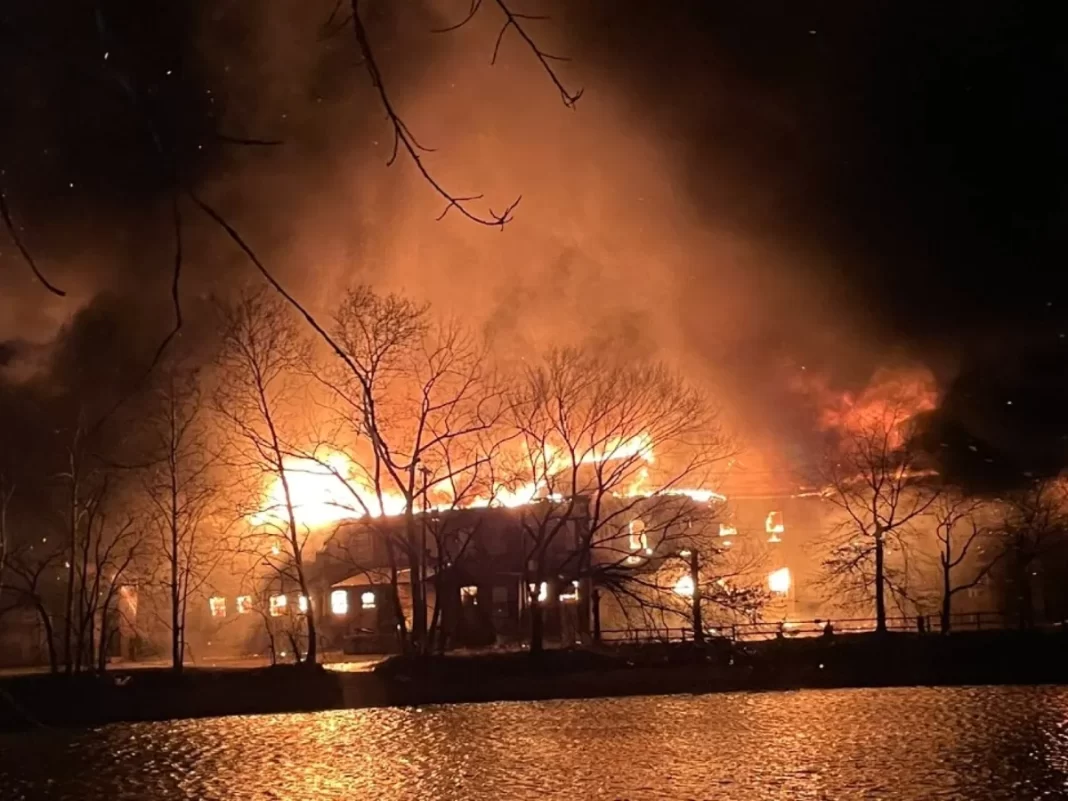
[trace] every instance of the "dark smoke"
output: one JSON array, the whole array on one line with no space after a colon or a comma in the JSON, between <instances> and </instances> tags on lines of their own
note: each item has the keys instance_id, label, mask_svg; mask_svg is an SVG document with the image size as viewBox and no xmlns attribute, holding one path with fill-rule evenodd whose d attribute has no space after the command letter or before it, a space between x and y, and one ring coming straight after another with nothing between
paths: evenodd
<instances>
[{"instance_id":1,"label":"dark smoke","mask_svg":"<svg viewBox=\"0 0 1068 801\"><path fill-rule=\"evenodd\" d=\"M1056 28L1030 11L878 2L845 9L840 3L662 3L636 1L539 4L554 20L529 24L544 49L575 58L553 64L569 89L585 89L574 113L513 31L489 67L502 17L489 1L467 27L433 36L429 30L460 19L469 4L445 1L365 4L365 19L394 103L429 152L425 161L450 192L484 195L480 209L500 209L523 194L516 218L502 233L450 215L433 222L444 206L404 158L386 169L392 139L349 28L323 29L334 3L6 4L0 65L12 77L0 90L11 124L0 126L3 185L26 239L50 277L70 293L68 300L46 294L5 241L0 245L0 366L8 380L73 388L77 365L65 356L76 333L113 318L124 335L76 334L106 367L125 376L142 367L170 325L168 288L173 249L168 202L176 187L194 187L226 215L289 289L324 313L339 288L363 280L430 300L484 328L510 357L548 342L594 338L672 359L713 386L772 470L812 462L819 439L819 405L798 390L798 378L818 374L827 388L859 392L881 368L921 363L933 371L946 397L944 418L931 424L949 464L963 473L994 464L1016 475L1035 460L1044 471L1061 464L1057 453L1035 455L1062 418L1056 411L1020 446L1019 421L1003 419L1005 393L1019 404L1038 394L1031 368L1011 376L1006 331L1032 324L1039 296L1047 330L1027 332L1018 350L1048 345L1061 326L1056 293L1039 279L1060 244L1064 63L1054 62ZM208 297L259 279L230 241L184 203L186 336L194 338ZM1005 268L1018 272L1012 293L978 276ZM1034 370L1061 370L1064 352L1056 341ZM217 136L281 140L282 146L235 146Z\"/></svg>"}]
</instances>

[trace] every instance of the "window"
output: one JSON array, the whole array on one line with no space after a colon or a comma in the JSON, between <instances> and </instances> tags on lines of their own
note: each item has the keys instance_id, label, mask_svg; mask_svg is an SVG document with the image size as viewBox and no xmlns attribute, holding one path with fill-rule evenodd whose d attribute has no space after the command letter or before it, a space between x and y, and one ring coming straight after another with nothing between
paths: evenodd
<instances>
[{"instance_id":1,"label":"window","mask_svg":"<svg viewBox=\"0 0 1068 801\"><path fill-rule=\"evenodd\" d=\"M628 522L628 543L630 551L636 553L640 551L650 556L652 552L648 545L648 537L645 523L640 519L636 519Z\"/></svg>"},{"instance_id":2,"label":"window","mask_svg":"<svg viewBox=\"0 0 1068 801\"><path fill-rule=\"evenodd\" d=\"M548 597L548 583L543 581L538 589L537 598L537 603L544 603ZM529 591L532 596L535 591L535 584L531 583L529 586Z\"/></svg>"},{"instance_id":3,"label":"window","mask_svg":"<svg viewBox=\"0 0 1068 801\"><path fill-rule=\"evenodd\" d=\"M477 604L478 587L474 585L466 586L460 588L461 599L462 603L469 604Z\"/></svg>"},{"instance_id":4,"label":"window","mask_svg":"<svg viewBox=\"0 0 1068 801\"><path fill-rule=\"evenodd\" d=\"M768 541L774 543L781 542L780 534L784 533L785 529L782 512L780 511L772 511L768 513L765 523L765 527L766 531L770 536Z\"/></svg>"},{"instance_id":5,"label":"window","mask_svg":"<svg viewBox=\"0 0 1068 801\"><path fill-rule=\"evenodd\" d=\"M735 526L723 523L719 523L719 537L732 537L737 535L737 529Z\"/></svg>"},{"instance_id":6,"label":"window","mask_svg":"<svg viewBox=\"0 0 1068 801\"><path fill-rule=\"evenodd\" d=\"M492 598L494 604L505 604L509 601L508 594L508 588L505 586L494 586L492 590Z\"/></svg>"},{"instance_id":7,"label":"window","mask_svg":"<svg viewBox=\"0 0 1068 801\"><path fill-rule=\"evenodd\" d=\"M674 586L674 592L681 597L693 597L695 589L694 582L692 576L688 574L683 574L677 581Z\"/></svg>"},{"instance_id":8,"label":"window","mask_svg":"<svg viewBox=\"0 0 1068 801\"><path fill-rule=\"evenodd\" d=\"M211 615L214 618L226 617L226 601L224 597L218 596L209 597L209 607Z\"/></svg>"},{"instance_id":9,"label":"window","mask_svg":"<svg viewBox=\"0 0 1068 801\"><path fill-rule=\"evenodd\" d=\"M559 600L564 603L577 602L579 595L579 583L576 579L571 582L571 589L567 592L562 592L559 596Z\"/></svg>"},{"instance_id":10,"label":"window","mask_svg":"<svg viewBox=\"0 0 1068 801\"><path fill-rule=\"evenodd\" d=\"M346 590L342 589L331 591L330 600L330 606L332 614L339 616L347 615L348 609L348 594Z\"/></svg>"},{"instance_id":11,"label":"window","mask_svg":"<svg viewBox=\"0 0 1068 801\"><path fill-rule=\"evenodd\" d=\"M366 591L361 594L361 607L364 609L372 609L376 607L376 599L374 591Z\"/></svg>"},{"instance_id":12,"label":"window","mask_svg":"<svg viewBox=\"0 0 1068 801\"><path fill-rule=\"evenodd\" d=\"M308 598L301 594L298 598L298 609L301 614L307 614L308 608Z\"/></svg>"},{"instance_id":13,"label":"window","mask_svg":"<svg viewBox=\"0 0 1068 801\"><path fill-rule=\"evenodd\" d=\"M791 574L789 568L783 567L768 574L768 584L769 590L773 593L785 595L789 592L791 585Z\"/></svg>"},{"instance_id":14,"label":"window","mask_svg":"<svg viewBox=\"0 0 1068 801\"><path fill-rule=\"evenodd\" d=\"M245 596L238 596L236 600L236 610L238 614L244 614L250 612L252 608L252 600L251 596L243 595Z\"/></svg>"},{"instance_id":15,"label":"window","mask_svg":"<svg viewBox=\"0 0 1068 801\"><path fill-rule=\"evenodd\" d=\"M285 614L288 602L285 595L272 595L269 600L269 607L270 615L276 617Z\"/></svg>"}]
</instances>

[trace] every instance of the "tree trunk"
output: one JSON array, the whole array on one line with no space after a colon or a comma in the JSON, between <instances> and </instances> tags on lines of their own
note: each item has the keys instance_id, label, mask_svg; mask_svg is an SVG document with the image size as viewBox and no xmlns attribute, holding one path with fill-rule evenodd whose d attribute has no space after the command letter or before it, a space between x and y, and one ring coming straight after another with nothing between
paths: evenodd
<instances>
[{"instance_id":1,"label":"tree trunk","mask_svg":"<svg viewBox=\"0 0 1068 801\"><path fill-rule=\"evenodd\" d=\"M54 630L51 619L48 612L43 605L37 603L37 610L42 622L45 632L47 649L49 659L50 673L55 674L59 672L59 665Z\"/></svg>"},{"instance_id":2,"label":"tree trunk","mask_svg":"<svg viewBox=\"0 0 1068 801\"><path fill-rule=\"evenodd\" d=\"M303 560L296 542L293 543L296 556L295 560L298 582L301 594L306 600L305 624L307 629L308 642L304 660L309 665L317 664L318 651L316 618L315 607L304 569Z\"/></svg>"},{"instance_id":3,"label":"tree trunk","mask_svg":"<svg viewBox=\"0 0 1068 801\"><path fill-rule=\"evenodd\" d=\"M171 632L172 668L175 673L181 673L183 669L184 655L184 617L181 613L182 591L179 574L179 558L178 481L176 457L177 453L176 413L174 406L174 388L172 380L170 396L171 405L169 418L170 426L170 540L171 552L170 557L171 579Z\"/></svg>"},{"instance_id":4,"label":"tree trunk","mask_svg":"<svg viewBox=\"0 0 1068 801\"><path fill-rule=\"evenodd\" d=\"M950 568L948 562L943 562L943 591L941 615L941 630L943 634L948 634L951 629L952 591L950 580Z\"/></svg>"},{"instance_id":5,"label":"tree trunk","mask_svg":"<svg viewBox=\"0 0 1068 801\"><path fill-rule=\"evenodd\" d=\"M106 672L107 662L107 652L110 640L109 629L108 603L106 600L102 606L101 615L101 627L99 641L99 648L97 656L97 671L102 674Z\"/></svg>"},{"instance_id":6,"label":"tree trunk","mask_svg":"<svg viewBox=\"0 0 1068 801\"><path fill-rule=\"evenodd\" d=\"M74 593L76 546L78 521L77 508L77 482L72 482L70 510L68 558L66 564L65 611L64 628L64 649L65 671L69 676L73 671L74 667L73 640L74 614L75 599Z\"/></svg>"},{"instance_id":7,"label":"tree trunk","mask_svg":"<svg viewBox=\"0 0 1068 801\"><path fill-rule=\"evenodd\" d=\"M406 527L412 609L412 623L410 635L414 652L419 655L426 654L427 619L422 567L423 561L423 551L420 547L420 540L416 528L413 512L409 501L406 513Z\"/></svg>"},{"instance_id":8,"label":"tree trunk","mask_svg":"<svg viewBox=\"0 0 1068 801\"><path fill-rule=\"evenodd\" d=\"M885 567L884 536L882 530L877 530L875 536L875 592L876 614L876 632L882 634L887 632L885 589Z\"/></svg>"},{"instance_id":9,"label":"tree trunk","mask_svg":"<svg viewBox=\"0 0 1068 801\"><path fill-rule=\"evenodd\" d=\"M1034 622L1034 607L1033 592L1028 560L1019 559L1017 568L1018 624L1020 629L1027 629L1032 627Z\"/></svg>"},{"instance_id":10,"label":"tree trunk","mask_svg":"<svg viewBox=\"0 0 1068 801\"><path fill-rule=\"evenodd\" d=\"M183 665L184 657L182 645L182 637L183 633L179 620L178 599L172 595L172 670L177 673L181 673L183 669Z\"/></svg>"},{"instance_id":11,"label":"tree trunk","mask_svg":"<svg viewBox=\"0 0 1068 801\"><path fill-rule=\"evenodd\" d=\"M544 649L544 627L543 608L537 596L540 588L540 582L535 582L535 590L531 595L531 605L530 609L531 617L531 630L530 653L533 655L538 655L542 653Z\"/></svg>"},{"instance_id":12,"label":"tree trunk","mask_svg":"<svg viewBox=\"0 0 1068 801\"><path fill-rule=\"evenodd\" d=\"M177 549L177 538L172 535L172 544L175 549L171 561L171 634L172 670L176 673L181 673L183 669L184 654L183 641L184 634L180 611L181 601L179 587Z\"/></svg>"},{"instance_id":13,"label":"tree trunk","mask_svg":"<svg viewBox=\"0 0 1068 801\"><path fill-rule=\"evenodd\" d=\"M318 643L317 628L313 608L313 604L310 595L305 595L308 599L307 606L306 622L308 634L308 647L305 656L305 660L309 665L313 665L317 664L318 654Z\"/></svg>"},{"instance_id":14,"label":"tree trunk","mask_svg":"<svg viewBox=\"0 0 1068 801\"><path fill-rule=\"evenodd\" d=\"M593 642L600 645L602 638L601 631L600 608L600 591L595 587L591 593L591 600L593 624Z\"/></svg>"},{"instance_id":15,"label":"tree trunk","mask_svg":"<svg viewBox=\"0 0 1068 801\"><path fill-rule=\"evenodd\" d=\"M691 580L693 584L692 608L694 644L704 644L704 634L701 603L701 596L699 566L699 557L696 549L691 549L689 567Z\"/></svg>"}]
</instances>

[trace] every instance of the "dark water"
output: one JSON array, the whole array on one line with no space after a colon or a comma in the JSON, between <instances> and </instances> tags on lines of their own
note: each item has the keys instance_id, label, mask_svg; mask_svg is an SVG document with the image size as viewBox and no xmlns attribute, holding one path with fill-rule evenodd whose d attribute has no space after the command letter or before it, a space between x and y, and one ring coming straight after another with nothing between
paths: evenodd
<instances>
[{"instance_id":1,"label":"dark water","mask_svg":"<svg viewBox=\"0 0 1068 801\"><path fill-rule=\"evenodd\" d=\"M148 800L153 799L320 801L326 799L477 799L489 801L568 799L729 799L736 801L831 799L956 799L978 801L993 799L1068 799L1068 688L984 688L815 691L475 705L405 710L370 710L113 726L79 732L45 731L0 738L0 799Z\"/></svg>"}]
</instances>

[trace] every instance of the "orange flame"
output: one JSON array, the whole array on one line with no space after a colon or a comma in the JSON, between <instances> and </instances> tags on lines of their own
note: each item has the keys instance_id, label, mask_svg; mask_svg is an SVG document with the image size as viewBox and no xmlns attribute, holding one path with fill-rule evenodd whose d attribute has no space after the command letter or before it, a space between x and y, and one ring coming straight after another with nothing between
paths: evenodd
<instances>
[{"instance_id":1,"label":"orange flame","mask_svg":"<svg viewBox=\"0 0 1068 801\"><path fill-rule=\"evenodd\" d=\"M380 498L348 455L339 451L332 451L319 459L291 457L284 460L285 484L279 476L271 477L265 492L261 509L246 518L251 525L283 528L287 526L286 483L292 501L294 516L298 526L316 529L347 520L403 514L408 504L400 492L384 492ZM547 493L549 481L572 466L572 460L563 448L546 445L533 461L532 472L539 474L537 478L514 487L496 484L490 496L471 498L460 504L446 503L434 508L447 509L457 505L465 508L502 507L514 508L532 503L540 497L558 500L563 498ZM651 465L655 460L652 439L646 431L633 436L616 438L599 449L592 449L575 460L576 466L631 459ZM654 492L644 489L650 473L643 465L621 495L628 497L646 496L656 494L686 496L702 504L726 498L710 489L667 487ZM443 485L435 489L436 496L448 495Z\"/></svg>"}]
</instances>

